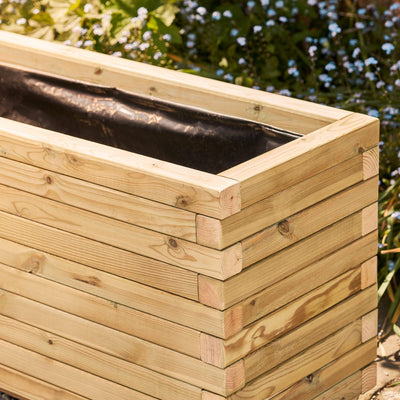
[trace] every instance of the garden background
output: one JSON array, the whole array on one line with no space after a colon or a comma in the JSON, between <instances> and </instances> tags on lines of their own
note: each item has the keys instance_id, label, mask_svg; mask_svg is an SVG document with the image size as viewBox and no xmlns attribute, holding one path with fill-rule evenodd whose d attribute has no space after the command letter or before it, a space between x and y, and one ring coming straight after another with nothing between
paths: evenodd
<instances>
[{"instance_id":1,"label":"garden background","mask_svg":"<svg viewBox=\"0 0 400 400\"><path fill-rule=\"evenodd\" d=\"M0 0L0 29L6 30L48 40L60 41L69 46L74 46L207 77L349 110L368 114L381 119L379 205L379 298L388 298L390 304L385 322L380 327L381 339L393 329L400 336L400 326L396 324L400 316L400 48L400 2L378 0L374 3L364 0L251 0L247 1L181 0Z\"/></svg>"}]
</instances>

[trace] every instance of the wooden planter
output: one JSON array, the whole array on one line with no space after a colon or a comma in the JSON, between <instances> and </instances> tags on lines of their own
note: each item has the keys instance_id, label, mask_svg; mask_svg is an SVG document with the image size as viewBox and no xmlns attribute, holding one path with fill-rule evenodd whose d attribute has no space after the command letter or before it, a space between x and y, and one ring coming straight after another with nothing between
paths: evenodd
<instances>
[{"instance_id":1,"label":"wooden planter","mask_svg":"<svg viewBox=\"0 0 400 400\"><path fill-rule=\"evenodd\" d=\"M375 384L374 360L376 353L376 259L377 239L378 121L371 117L197 77L69 47L0 32L0 64L115 88L157 99L253 121L301 134L298 138L216 174L204 172L4 118L0 118L0 390L31 400L69 399L256 400L354 399Z\"/></svg>"}]
</instances>

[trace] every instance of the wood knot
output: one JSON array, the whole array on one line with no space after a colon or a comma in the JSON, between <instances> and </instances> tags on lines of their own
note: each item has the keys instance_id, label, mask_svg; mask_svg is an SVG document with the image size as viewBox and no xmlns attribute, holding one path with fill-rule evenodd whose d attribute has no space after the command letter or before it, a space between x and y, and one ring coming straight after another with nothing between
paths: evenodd
<instances>
[{"instance_id":1,"label":"wood knot","mask_svg":"<svg viewBox=\"0 0 400 400\"><path fill-rule=\"evenodd\" d=\"M100 279L94 276L88 276L84 277L80 276L74 276L74 279L77 281L90 285L90 286L99 287L101 286L101 282Z\"/></svg>"},{"instance_id":2,"label":"wood knot","mask_svg":"<svg viewBox=\"0 0 400 400\"><path fill-rule=\"evenodd\" d=\"M363 154L365 150L361 145L359 148L358 146L358 154Z\"/></svg>"},{"instance_id":3,"label":"wood knot","mask_svg":"<svg viewBox=\"0 0 400 400\"><path fill-rule=\"evenodd\" d=\"M96 68L94 72L95 75L101 75L103 72L102 68Z\"/></svg>"},{"instance_id":4,"label":"wood knot","mask_svg":"<svg viewBox=\"0 0 400 400\"><path fill-rule=\"evenodd\" d=\"M176 206L179 207L186 208L190 203L190 197L186 196L178 196L176 202Z\"/></svg>"},{"instance_id":5,"label":"wood knot","mask_svg":"<svg viewBox=\"0 0 400 400\"><path fill-rule=\"evenodd\" d=\"M250 303L251 306L255 306L256 302L256 301L254 298Z\"/></svg>"},{"instance_id":6,"label":"wood knot","mask_svg":"<svg viewBox=\"0 0 400 400\"><path fill-rule=\"evenodd\" d=\"M150 94L153 93L157 92L157 91L156 87L152 86L149 88Z\"/></svg>"},{"instance_id":7,"label":"wood knot","mask_svg":"<svg viewBox=\"0 0 400 400\"><path fill-rule=\"evenodd\" d=\"M254 107L254 111L259 112L261 111L261 106L259 105L255 105Z\"/></svg>"},{"instance_id":8,"label":"wood knot","mask_svg":"<svg viewBox=\"0 0 400 400\"><path fill-rule=\"evenodd\" d=\"M75 165L79 165L80 162L78 158L74 155L68 155L67 153L67 159L70 164Z\"/></svg>"},{"instance_id":9,"label":"wood knot","mask_svg":"<svg viewBox=\"0 0 400 400\"><path fill-rule=\"evenodd\" d=\"M50 176L46 176L45 179L47 184L51 185L52 183L53 185L53 178Z\"/></svg>"},{"instance_id":10,"label":"wood knot","mask_svg":"<svg viewBox=\"0 0 400 400\"><path fill-rule=\"evenodd\" d=\"M53 341L50 339L48 339L48 344L51 345L53 344Z\"/></svg>"},{"instance_id":11,"label":"wood knot","mask_svg":"<svg viewBox=\"0 0 400 400\"><path fill-rule=\"evenodd\" d=\"M312 374L308 375L306 378L307 382L312 383L314 379L314 375Z\"/></svg>"},{"instance_id":12,"label":"wood knot","mask_svg":"<svg viewBox=\"0 0 400 400\"><path fill-rule=\"evenodd\" d=\"M290 235L292 232L291 226L289 222L286 220L282 220L284 221L279 222L278 226L278 230L281 235L286 236Z\"/></svg>"},{"instance_id":13,"label":"wood knot","mask_svg":"<svg viewBox=\"0 0 400 400\"><path fill-rule=\"evenodd\" d=\"M23 263L22 268L25 272L36 274L39 270L43 264L45 260L45 256L41 254L35 254L31 256Z\"/></svg>"},{"instance_id":14,"label":"wood knot","mask_svg":"<svg viewBox=\"0 0 400 400\"><path fill-rule=\"evenodd\" d=\"M178 246L178 244L176 240L172 238L169 238L168 243L169 246L173 248L177 248Z\"/></svg>"}]
</instances>

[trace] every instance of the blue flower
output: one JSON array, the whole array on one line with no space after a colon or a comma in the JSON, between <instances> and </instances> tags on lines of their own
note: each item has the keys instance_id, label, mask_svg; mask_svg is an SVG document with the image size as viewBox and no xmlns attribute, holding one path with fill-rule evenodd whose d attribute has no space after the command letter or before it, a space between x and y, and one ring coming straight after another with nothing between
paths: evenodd
<instances>
[{"instance_id":1,"label":"blue flower","mask_svg":"<svg viewBox=\"0 0 400 400\"><path fill-rule=\"evenodd\" d=\"M277 0L275 4L276 8L283 8L284 6L284 1L282 0Z\"/></svg>"},{"instance_id":2,"label":"blue flower","mask_svg":"<svg viewBox=\"0 0 400 400\"><path fill-rule=\"evenodd\" d=\"M336 69L336 67L335 63L331 61L331 62L328 63L325 67L325 68L327 71L331 71Z\"/></svg>"},{"instance_id":3,"label":"blue flower","mask_svg":"<svg viewBox=\"0 0 400 400\"><path fill-rule=\"evenodd\" d=\"M234 81L233 80L233 76L232 75L228 73L229 74L224 75L224 79L230 82Z\"/></svg>"},{"instance_id":4,"label":"blue flower","mask_svg":"<svg viewBox=\"0 0 400 400\"><path fill-rule=\"evenodd\" d=\"M223 16L227 18L232 18L232 12L230 10L226 10L223 12Z\"/></svg>"},{"instance_id":5,"label":"blue flower","mask_svg":"<svg viewBox=\"0 0 400 400\"><path fill-rule=\"evenodd\" d=\"M247 2L247 7L250 9L254 8L255 4L255 1L251 0Z\"/></svg>"},{"instance_id":6,"label":"blue flower","mask_svg":"<svg viewBox=\"0 0 400 400\"><path fill-rule=\"evenodd\" d=\"M366 9L364 8L360 8L360 10L359 8L357 12L358 14L359 15L365 15L366 13Z\"/></svg>"},{"instance_id":7,"label":"blue flower","mask_svg":"<svg viewBox=\"0 0 400 400\"><path fill-rule=\"evenodd\" d=\"M329 24L328 28L331 33L331 36L334 37L339 33L341 32L341 29L339 25L335 22Z\"/></svg>"},{"instance_id":8,"label":"blue flower","mask_svg":"<svg viewBox=\"0 0 400 400\"><path fill-rule=\"evenodd\" d=\"M386 52L387 55L389 55L395 48L393 44L387 42L382 45L382 50Z\"/></svg>"},{"instance_id":9,"label":"blue flower","mask_svg":"<svg viewBox=\"0 0 400 400\"><path fill-rule=\"evenodd\" d=\"M385 86L385 82L381 80L376 83L376 88L380 89L381 88Z\"/></svg>"},{"instance_id":10,"label":"blue flower","mask_svg":"<svg viewBox=\"0 0 400 400\"><path fill-rule=\"evenodd\" d=\"M358 56L361 52L360 48L358 47L354 49L352 55L353 58L357 58Z\"/></svg>"},{"instance_id":11,"label":"blue flower","mask_svg":"<svg viewBox=\"0 0 400 400\"><path fill-rule=\"evenodd\" d=\"M400 3L394 3L390 6L389 10L390 8L391 11L400 9Z\"/></svg>"},{"instance_id":12,"label":"blue flower","mask_svg":"<svg viewBox=\"0 0 400 400\"><path fill-rule=\"evenodd\" d=\"M275 88L274 86L267 86L266 89L267 92L274 92Z\"/></svg>"},{"instance_id":13,"label":"blue flower","mask_svg":"<svg viewBox=\"0 0 400 400\"><path fill-rule=\"evenodd\" d=\"M263 7L267 7L270 3L270 0L261 0L261 4Z\"/></svg>"},{"instance_id":14,"label":"blue flower","mask_svg":"<svg viewBox=\"0 0 400 400\"><path fill-rule=\"evenodd\" d=\"M245 65L247 64L246 60L242 57L243 58L239 58L238 63L240 65Z\"/></svg>"},{"instance_id":15,"label":"blue flower","mask_svg":"<svg viewBox=\"0 0 400 400\"><path fill-rule=\"evenodd\" d=\"M291 59L288 61L288 67L292 67L296 64L295 60Z\"/></svg>"},{"instance_id":16,"label":"blue flower","mask_svg":"<svg viewBox=\"0 0 400 400\"><path fill-rule=\"evenodd\" d=\"M371 81L376 81L377 79L376 75L372 72L366 72L365 75L366 78Z\"/></svg>"},{"instance_id":17,"label":"blue flower","mask_svg":"<svg viewBox=\"0 0 400 400\"><path fill-rule=\"evenodd\" d=\"M388 266L388 270L390 273L393 269L395 264L393 260L390 260L387 262Z\"/></svg>"},{"instance_id":18,"label":"blue flower","mask_svg":"<svg viewBox=\"0 0 400 400\"><path fill-rule=\"evenodd\" d=\"M253 27L253 31L255 34L261 31L262 30L262 26L258 25L256 25Z\"/></svg>"},{"instance_id":19,"label":"blue flower","mask_svg":"<svg viewBox=\"0 0 400 400\"><path fill-rule=\"evenodd\" d=\"M320 74L318 78L319 78L319 80L323 82L328 83L332 82L332 77L328 76L330 75L324 74Z\"/></svg>"},{"instance_id":20,"label":"blue flower","mask_svg":"<svg viewBox=\"0 0 400 400\"><path fill-rule=\"evenodd\" d=\"M378 62L374 57L369 57L369 58L365 60L365 65L367 66L371 65L375 65L379 63Z\"/></svg>"},{"instance_id":21,"label":"blue flower","mask_svg":"<svg viewBox=\"0 0 400 400\"><path fill-rule=\"evenodd\" d=\"M386 28L390 28L394 26L392 25L394 25L392 21L388 20L389 21L386 21L384 25L385 25Z\"/></svg>"},{"instance_id":22,"label":"blue flower","mask_svg":"<svg viewBox=\"0 0 400 400\"><path fill-rule=\"evenodd\" d=\"M223 75L224 74L224 70L223 69L219 69L216 71L216 75L219 76Z\"/></svg>"},{"instance_id":23,"label":"blue flower","mask_svg":"<svg viewBox=\"0 0 400 400\"><path fill-rule=\"evenodd\" d=\"M212 14L211 18L214 20L219 21L221 18L221 13L218 11L214 11Z\"/></svg>"},{"instance_id":24,"label":"blue flower","mask_svg":"<svg viewBox=\"0 0 400 400\"><path fill-rule=\"evenodd\" d=\"M400 79L398 79L393 83L397 86L400 87Z\"/></svg>"},{"instance_id":25,"label":"blue flower","mask_svg":"<svg viewBox=\"0 0 400 400\"><path fill-rule=\"evenodd\" d=\"M277 13L276 12L274 9L269 9L267 13L268 17L272 17L276 16Z\"/></svg>"},{"instance_id":26,"label":"blue flower","mask_svg":"<svg viewBox=\"0 0 400 400\"><path fill-rule=\"evenodd\" d=\"M246 45L246 38L244 37L241 37L237 38L237 41L240 46L242 46Z\"/></svg>"},{"instance_id":27,"label":"blue flower","mask_svg":"<svg viewBox=\"0 0 400 400\"><path fill-rule=\"evenodd\" d=\"M202 7L199 7L196 9L197 13L201 15L202 16L203 16L207 13L207 9L206 8L201 6Z\"/></svg>"},{"instance_id":28,"label":"blue flower","mask_svg":"<svg viewBox=\"0 0 400 400\"><path fill-rule=\"evenodd\" d=\"M291 92L287 89L283 89L279 91L279 94L282 95L287 96L291 96Z\"/></svg>"},{"instance_id":29,"label":"blue flower","mask_svg":"<svg viewBox=\"0 0 400 400\"><path fill-rule=\"evenodd\" d=\"M379 117L379 113L378 110L374 109L372 109L368 111L368 115L373 117L377 118Z\"/></svg>"},{"instance_id":30,"label":"blue flower","mask_svg":"<svg viewBox=\"0 0 400 400\"><path fill-rule=\"evenodd\" d=\"M168 42L171 41L172 38L170 34L166 33L168 34L164 34L162 37L164 40Z\"/></svg>"},{"instance_id":31,"label":"blue flower","mask_svg":"<svg viewBox=\"0 0 400 400\"><path fill-rule=\"evenodd\" d=\"M353 47L356 46L358 44L358 40L356 39L350 39L349 44L351 44L349 45Z\"/></svg>"},{"instance_id":32,"label":"blue flower","mask_svg":"<svg viewBox=\"0 0 400 400\"><path fill-rule=\"evenodd\" d=\"M288 21L287 17L283 16L281 16L280 15L279 20L281 23L286 23Z\"/></svg>"},{"instance_id":33,"label":"blue flower","mask_svg":"<svg viewBox=\"0 0 400 400\"><path fill-rule=\"evenodd\" d=\"M292 67L288 69L288 74L294 76L294 77L298 77L299 76L299 72L297 68L296 67Z\"/></svg>"},{"instance_id":34,"label":"blue flower","mask_svg":"<svg viewBox=\"0 0 400 400\"><path fill-rule=\"evenodd\" d=\"M275 21L273 20L267 20L265 24L267 27L271 27L275 25Z\"/></svg>"},{"instance_id":35,"label":"blue flower","mask_svg":"<svg viewBox=\"0 0 400 400\"><path fill-rule=\"evenodd\" d=\"M238 35L239 31L238 29L234 28L230 31L230 35L233 37L236 37Z\"/></svg>"},{"instance_id":36,"label":"blue flower","mask_svg":"<svg viewBox=\"0 0 400 400\"><path fill-rule=\"evenodd\" d=\"M317 46L313 45L308 49L308 51L311 57L314 57L317 50Z\"/></svg>"},{"instance_id":37,"label":"blue flower","mask_svg":"<svg viewBox=\"0 0 400 400\"><path fill-rule=\"evenodd\" d=\"M362 29L363 29L365 28L365 24L362 22L356 22L355 25L356 28L361 30Z\"/></svg>"},{"instance_id":38,"label":"blue flower","mask_svg":"<svg viewBox=\"0 0 400 400\"><path fill-rule=\"evenodd\" d=\"M307 0L307 4L311 6L313 6L317 5L318 1L316 0Z\"/></svg>"}]
</instances>

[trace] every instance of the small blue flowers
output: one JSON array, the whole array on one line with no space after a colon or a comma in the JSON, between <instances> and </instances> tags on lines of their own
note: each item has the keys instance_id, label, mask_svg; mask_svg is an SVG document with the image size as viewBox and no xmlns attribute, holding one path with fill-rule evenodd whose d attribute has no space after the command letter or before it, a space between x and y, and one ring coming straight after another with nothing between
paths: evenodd
<instances>
[{"instance_id":1,"label":"small blue flowers","mask_svg":"<svg viewBox=\"0 0 400 400\"><path fill-rule=\"evenodd\" d=\"M247 42L245 37L238 37L236 41L237 41L237 43L241 46L245 46Z\"/></svg>"},{"instance_id":2,"label":"small blue flowers","mask_svg":"<svg viewBox=\"0 0 400 400\"><path fill-rule=\"evenodd\" d=\"M253 28L254 35L255 34L259 32L262 31L262 26L258 25L255 25Z\"/></svg>"},{"instance_id":3,"label":"small blue flowers","mask_svg":"<svg viewBox=\"0 0 400 400\"><path fill-rule=\"evenodd\" d=\"M329 24L328 28L332 37L334 37L341 32L341 29L339 25L335 22L334 22L330 24Z\"/></svg>"},{"instance_id":4,"label":"small blue flowers","mask_svg":"<svg viewBox=\"0 0 400 400\"><path fill-rule=\"evenodd\" d=\"M355 25L356 28L361 30L365 28L365 24L362 22L356 22Z\"/></svg>"},{"instance_id":5,"label":"small blue flowers","mask_svg":"<svg viewBox=\"0 0 400 400\"><path fill-rule=\"evenodd\" d=\"M330 62L325 66L325 70L330 71L332 71L336 69L336 67L335 63L331 61L332 62Z\"/></svg>"},{"instance_id":6,"label":"small blue flowers","mask_svg":"<svg viewBox=\"0 0 400 400\"><path fill-rule=\"evenodd\" d=\"M386 42L386 43L383 44L382 47L381 47L384 52L388 55L395 49L394 45L391 43Z\"/></svg>"},{"instance_id":7,"label":"small blue flowers","mask_svg":"<svg viewBox=\"0 0 400 400\"><path fill-rule=\"evenodd\" d=\"M230 10L226 10L223 12L223 16L227 18L232 18L232 16L233 16L231 11Z\"/></svg>"},{"instance_id":8,"label":"small blue flowers","mask_svg":"<svg viewBox=\"0 0 400 400\"><path fill-rule=\"evenodd\" d=\"M216 21L219 21L221 18L221 13L218 11L214 11L211 16L212 19Z\"/></svg>"},{"instance_id":9,"label":"small blue flowers","mask_svg":"<svg viewBox=\"0 0 400 400\"><path fill-rule=\"evenodd\" d=\"M370 57L365 60L365 64L366 66L373 65L379 64L378 63L378 62L374 57Z\"/></svg>"}]
</instances>

